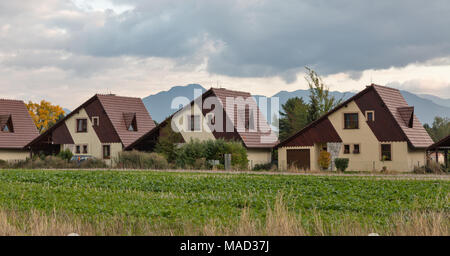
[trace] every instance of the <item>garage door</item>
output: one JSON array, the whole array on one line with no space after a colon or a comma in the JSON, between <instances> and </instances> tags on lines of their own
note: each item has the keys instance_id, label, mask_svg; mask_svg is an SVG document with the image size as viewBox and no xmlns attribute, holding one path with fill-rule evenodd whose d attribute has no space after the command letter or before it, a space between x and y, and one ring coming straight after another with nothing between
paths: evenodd
<instances>
[{"instance_id":1,"label":"garage door","mask_svg":"<svg viewBox=\"0 0 450 256\"><path fill-rule=\"evenodd\" d=\"M287 162L288 166L294 166L300 169L310 170L310 150L308 149L290 149L288 150L287 151Z\"/></svg>"}]
</instances>

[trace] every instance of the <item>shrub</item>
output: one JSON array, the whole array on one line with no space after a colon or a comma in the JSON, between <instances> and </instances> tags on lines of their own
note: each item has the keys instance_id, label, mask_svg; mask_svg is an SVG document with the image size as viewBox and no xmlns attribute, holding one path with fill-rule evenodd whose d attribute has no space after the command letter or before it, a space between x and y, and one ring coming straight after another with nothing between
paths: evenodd
<instances>
[{"instance_id":1,"label":"shrub","mask_svg":"<svg viewBox=\"0 0 450 256\"><path fill-rule=\"evenodd\" d=\"M321 169L324 170L328 169L330 165L331 161L331 154L329 152L322 150L321 149L319 156L318 163Z\"/></svg>"},{"instance_id":2,"label":"shrub","mask_svg":"<svg viewBox=\"0 0 450 256\"><path fill-rule=\"evenodd\" d=\"M0 169L7 168L9 167L9 165L7 161L0 159Z\"/></svg>"},{"instance_id":3,"label":"shrub","mask_svg":"<svg viewBox=\"0 0 450 256\"><path fill-rule=\"evenodd\" d=\"M342 172L346 172L345 171L348 167L349 159L347 158L336 158L334 162L335 162L335 165L338 170Z\"/></svg>"},{"instance_id":4,"label":"shrub","mask_svg":"<svg viewBox=\"0 0 450 256\"><path fill-rule=\"evenodd\" d=\"M73 156L73 154L69 149L65 149L67 150L60 151L57 156L67 161L70 161Z\"/></svg>"},{"instance_id":5,"label":"shrub","mask_svg":"<svg viewBox=\"0 0 450 256\"><path fill-rule=\"evenodd\" d=\"M267 163L263 164L255 164L253 168L254 171L268 170L272 170L273 168L272 163Z\"/></svg>"},{"instance_id":6,"label":"shrub","mask_svg":"<svg viewBox=\"0 0 450 256\"><path fill-rule=\"evenodd\" d=\"M157 142L155 146L155 152L162 154L169 162L173 162L177 160L178 154L177 156L178 150L178 143L180 143L184 140L181 134L173 131L170 125L166 125L166 126L161 129L160 135ZM170 120L169 123L170 124Z\"/></svg>"},{"instance_id":7,"label":"shrub","mask_svg":"<svg viewBox=\"0 0 450 256\"><path fill-rule=\"evenodd\" d=\"M226 142L226 153L231 154L231 163L233 167L233 168L240 169L248 169L248 160L247 151L243 145L239 142Z\"/></svg>"},{"instance_id":8,"label":"shrub","mask_svg":"<svg viewBox=\"0 0 450 256\"><path fill-rule=\"evenodd\" d=\"M107 168L108 166L103 160L95 158L91 158L81 162L78 167L81 168Z\"/></svg>"},{"instance_id":9,"label":"shrub","mask_svg":"<svg viewBox=\"0 0 450 256\"><path fill-rule=\"evenodd\" d=\"M197 159L202 158L206 158L206 152L205 148L206 144L207 143L201 142L198 140L192 140L187 143L183 144L178 150L176 162L176 165L181 168L195 168L195 164Z\"/></svg>"},{"instance_id":10,"label":"shrub","mask_svg":"<svg viewBox=\"0 0 450 256\"><path fill-rule=\"evenodd\" d=\"M122 168L143 169L165 169L169 166L167 161L163 155L158 153L150 153L135 151L123 151L125 152L120 152L116 161L118 167Z\"/></svg>"}]
</instances>

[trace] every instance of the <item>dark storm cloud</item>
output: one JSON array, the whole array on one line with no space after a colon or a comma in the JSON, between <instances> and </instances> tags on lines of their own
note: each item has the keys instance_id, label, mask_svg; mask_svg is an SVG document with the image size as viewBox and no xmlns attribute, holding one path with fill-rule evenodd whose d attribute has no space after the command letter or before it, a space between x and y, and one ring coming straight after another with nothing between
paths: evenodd
<instances>
[{"instance_id":1,"label":"dark storm cloud","mask_svg":"<svg viewBox=\"0 0 450 256\"><path fill-rule=\"evenodd\" d=\"M296 73L308 65L314 68L322 75L346 71L353 78L358 78L363 70L405 66L410 63L427 61L450 56L450 4L446 1L419 1L415 0L391 1L363 1L357 0L323 1L318 0L304 1L167 1L114 0L115 3L131 5L133 9L119 15L111 11L99 14L57 15L50 17L34 17L34 21L41 19L44 27L64 29L66 34L59 39L34 36L39 39L33 45L50 45L54 48L78 55L98 57L109 57L126 56L171 58L179 62L197 62L208 57L208 71L217 74L241 77L281 76L288 82L296 81ZM20 9L16 4L6 6L9 14ZM66 3L60 8L81 12L72 5ZM55 65L68 65L60 61L55 61ZM24 15L23 19L33 19Z\"/></svg>"}]
</instances>

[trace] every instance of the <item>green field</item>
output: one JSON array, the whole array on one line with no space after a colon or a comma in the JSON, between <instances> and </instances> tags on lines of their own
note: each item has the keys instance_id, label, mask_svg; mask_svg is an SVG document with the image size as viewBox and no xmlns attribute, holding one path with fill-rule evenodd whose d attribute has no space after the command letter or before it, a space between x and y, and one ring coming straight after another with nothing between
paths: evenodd
<instances>
[{"instance_id":1,"label":"green field","mask_svg":"<svg viewBox=\"0 0 450 256\"><path fill-rule=\"evenodd\" d=\"M301 221L306 225L319 213L324 222L337 223L341 220L346 219L381 227L386 226L390 217L396 214L417 211L443 212L445 217L450 211L449 198L450 182L442 180L382 180L369 177L308 176L246 174L171 173L167 172L135 171L54 171L28 170L1 170L0 175L0 208L7 211L24 212L35 210L48 214L68 214L89 222L122 218L130 222L137 221L145 221L158 224L174 230L182 230L186 223L196 226L200 226L213 220L218 225L237 223L244 209L248 209L253 219L264 221L268 207L272 208L277 197L283 194L283 201L290 213L303 216Z\"/></svg>"}]
</instances>

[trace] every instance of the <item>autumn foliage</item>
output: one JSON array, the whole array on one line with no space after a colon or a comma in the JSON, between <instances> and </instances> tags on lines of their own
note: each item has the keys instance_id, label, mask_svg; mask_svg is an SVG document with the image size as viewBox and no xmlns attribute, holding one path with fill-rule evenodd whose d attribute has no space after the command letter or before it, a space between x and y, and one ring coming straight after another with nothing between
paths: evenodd
<instances>
[{"instance_id":1,"label":"autumn foliage","mask_svg":"<svg viewBox=\"0 0 450 256\"><path fill-rule=\"evenodd\" d=\"M44 132L46 130L56 123L60 118L64 117L65 112L61 107L57 105L53 105L49 102L43 100L39 103L34 103L30 101L27 105L28 110L36 126L40 133Z\"/></svg>"},{"instance_id":2,"label":"autumn foliage","mask_svg":"<svg viewBox=\"0 0 450 256\"><path fill-rule=\"evenodd\" d=\"M319 165L323 171L329 168L331 160L331 156L329 152L322 150L320 153L318 161Z\"/></svg>"}]
</instances>

